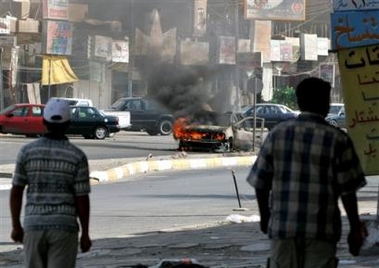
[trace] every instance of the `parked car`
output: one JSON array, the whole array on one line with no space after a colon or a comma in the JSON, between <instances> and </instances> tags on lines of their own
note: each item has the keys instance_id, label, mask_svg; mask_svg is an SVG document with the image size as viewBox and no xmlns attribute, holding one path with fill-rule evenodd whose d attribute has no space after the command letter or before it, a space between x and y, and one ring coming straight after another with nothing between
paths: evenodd
<instances>
[{"instance_id":1,"label":"parked car","mask_svg":"<svg viewBox=\"0 0 379 268\"><path fill-rule=\"evenodd\" d=\"M265 127L270 130L271 129L280 122L288 120L297 118L299 113L282 104L266 103L259 103L255 105L256 117L263 118L265 121ZM254 116L254 105L247 105L242 108L241 112L246 116Z\"/></svg>"},{"instance_id":2,"label":"parked car","mask_svg":"<svg viewBox=\"0 0 379 268\"><path fill-rule=\"evenodd\" d=\"M17 134L29 136L37 136L46 133L46 129L43 123L43 114L44 104L31 104L25 103L23 104L17 104L9 106L0 112L0 132L2 133ZM120 132L120 127L118 123L118 117L102 115L95 107L81 106L71 106L71 123L69 128L66 133L69 135L80 135L86 138L103 139L112 133Z\"/></svg>"},{"instance_id":3,"label":"parked car","mask_svg":"<svg viewBox=\"0 0 379 268\"><path fill-rule=\"evenodd\" d=\"M68 102L69 102L70 106L88 106L92 107L93 105L93 103L91 99L75 98L71 98L57 97L53 97L51 98L58 99L56 98L62 99Z\"/></svg>"},{"instance_id":4,"label":"parked car","mask_svg":"<svg viewBox=\"0 0 379 268\"><path fill-rule=\"evenodd\" d=\"M118 117L105 115L105 116L94 107L80 106L71 106L71 123L69 128L66 133L73 135L80 135L87 139L104 139L110 134L119 132L120 130L119 120Z\"/></svg>"},{"instance_id":5,"label":"parked car","mask_svg":"<svg viewBox=\"0 0 379 268\"><path fill-rule=\"evenodd\" d=\"M344 106L338 113L339 114L332 114L328 115L325 119L328 123L336 127L341 128L346 128L345 110Z\"/></svg>"},{"instance_id":6,"label":"parked car","mask_svg":"<svg viewBox=\"0 0 379 268\"><path fill-rule=\"evenodd\" d=\"M142 97L129 97L125 98L121 98L119 99L111 105L110 109L102 110L106 113L112 111L130 111L130 122L131 126L127 130L138 131L146 131L150 135L168 135L172 133L172 129L174 118L172 114L170 114L168 110L154 100Z\"/></svg>"},{"instance_id":7,"label":"parked car","mask_svg":"<svg viewBox=\"0 0 379 268\"><path fill-rule=\"evenodd\" d=\"M201 111L206 119L202 121L188 122L186 118L180 118L175 121L173 135L175 139L179 141L179 150L205 150L215 152L248 151L253 149L253 135L256 134L253 128L253 117L245 117L241 114L229 113L219 113L207 111ZM263 128L261 128L260 134L255 136L263 137ZM258 123L257 126L262 124Z\"/></svg>"},{"instance_id":8,"label":"parked car","mask_svg":"<svg viewBox=\"0 0 379 268\"><path fill-rule=\"evenodd\" d=\"M43 104L34 104L23 103L19 104L15 104L7 107L0 112L0 133L20 134L28 136L33 136L46 132L44 124L43 126L42 118L44 106Z\"/></svg>"},{"instance_id":9,"label":"parked car","mask_svg":"<svg viewBox=\"0 0 379 268\"><path fill-rule=\"evenodd\" d=\"M343 108L344 110L344 104L342 103L332 103L331 102L329 111L328 115L334 115L332 114L337 115Z\"/></svg>"}]
</instances>

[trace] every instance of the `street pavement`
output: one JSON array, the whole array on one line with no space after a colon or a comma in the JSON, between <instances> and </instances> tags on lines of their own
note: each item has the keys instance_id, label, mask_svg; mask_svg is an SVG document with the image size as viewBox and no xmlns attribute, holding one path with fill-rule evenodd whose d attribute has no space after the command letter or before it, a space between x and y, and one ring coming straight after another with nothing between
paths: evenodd
<instances>
[{"instance_id":1,"label":"street pavement","mask_svg":"<svg viewBox=\"0 0 379 268\"><path fill-rule=\"evenodd\" d=\"M122 267L155 267L163 260L170 260L191 259L206 267L225 267L234 268L266 267L267 258L269 253L269 239L259 231L259 217L253 214L257 212L256 208L238 210L223 221L177 229L160 230L155 232L141 233L125 236L107 238L94 240L92 249L87 253L79 253L77 259L77 267L111 268ZM173 169L190 169L242 165L251 165L255 159L255 154L220 155L198 156L190 156L181 153L171 157L138 159L112 159L97 161L90 161L91 175L94 179L92 184L110 183L121 180L125 180L136 174ZM379 267L379 252L377 244L378 231L376 218L377 210L378 191L375 179L371 178L368 189L359 193L359 206L362 217L369 227L371 240L368 240L362 252L362 256L354 257L349 254L346 241L349 225L347 219L343 213L343 236L338 246L339 267L355 268L372 267ZM22 244L0 243L0 267L22 268ZM14 166L10 165L0 166L0 173L4 175L13 172ZM9 183L9 179L0 179L0 186Z\"/></svg>"}]
</instances>

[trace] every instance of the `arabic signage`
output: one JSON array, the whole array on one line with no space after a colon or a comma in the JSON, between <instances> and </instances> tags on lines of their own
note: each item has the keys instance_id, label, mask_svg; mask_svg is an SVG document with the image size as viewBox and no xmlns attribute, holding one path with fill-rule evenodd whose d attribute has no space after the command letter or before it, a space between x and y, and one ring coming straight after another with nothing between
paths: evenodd
<instances>
[{"instance_id":1,"label":"arabic signage","mask_svg":"<svg viewBox=\"0 0 379 268\"><path fill-rule=\"evenodd\" d=\"M72 37L73 25L71 22L65 21L45 20L43 26L43 30L45 38L44 43L44 50L46 54L59 55L71 55L72 49Z\"/></svg>"},{"instance_id":2,"label":"arabic signage","mask_svg":"<svg viewBox=\"0 0 379 268\"><path fill-rule=\"evenodd\" d=\"M336 50L346 48L350 48L354 47L365 46L374 44L379 43L379 29L378 25L379 21L379 10L373 10L371 11L349 12L342 12L332 13L331 16L332 50Z\"/></svg>"},{"instance_id":3,"label":"arabic signage","mask_svg":"<svg viewBox=\"0 0 379 268\"><path fill-rule=\"evenodd\" d=\"M263 20L296 21L301 21L305 20L305 0L244 0L244 13L245 19L258 20Z\"/></svg>"},{"instance_id":4,"label":"arabic signage","mask_svg":"<svg viewBox=\"0 0 379 268\"><path fill-rule=\"evenodd\" d=\"M333 11L351 11L356 10L354 11L362 10L379 9L379 0L334 0L333 3Z\"/></svg>"},{"instance_id":5,"label":"arabic signage","mask_svg":"<svg viewBox=\"0 0 379 268\"><path fill-rule=\"evenodd\" d=\"M338 50L338 59L345 104L346 120L346 128L354 143L364 169L367 175L372 175L379 174L379 167L378 163L379 153L379 107L378 103L379 99L379 44L363 47Z\"/></svg>"}]
</instances>

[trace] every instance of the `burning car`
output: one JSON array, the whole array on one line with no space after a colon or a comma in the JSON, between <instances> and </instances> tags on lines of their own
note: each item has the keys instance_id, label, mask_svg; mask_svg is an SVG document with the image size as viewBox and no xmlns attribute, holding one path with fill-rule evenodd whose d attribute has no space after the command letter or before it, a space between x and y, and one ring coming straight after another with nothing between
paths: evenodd
<instances>
[{"instance_id":1,"label":"burning car","mask_svg":"<svg viewBox=\"0 0 379 268\"><path fill-rule=\"evenodd\" d=\"M208 111L203 111L196 114L191 118L185 117L178 118L175 122L173 128L173 135L176 140L179 140L179 149L187 151L190 150L207 150L215 152L247 151L252 150L254 141L254 117L245 117L241 114L229 113L219 113ZM260 131L263 132L263 126L262 121L256 120L256 126L260 127Z\"/></svg>"}]
</instances>

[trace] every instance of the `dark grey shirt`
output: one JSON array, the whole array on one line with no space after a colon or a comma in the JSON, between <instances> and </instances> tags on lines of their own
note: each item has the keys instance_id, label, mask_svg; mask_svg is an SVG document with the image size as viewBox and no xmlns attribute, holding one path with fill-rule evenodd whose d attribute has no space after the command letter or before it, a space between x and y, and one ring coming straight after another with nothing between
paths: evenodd
<instances>
[{"instance_id":1,"label":"dark grey shirt","mask_svg":"<svg viewBox=\"0 0 379 268\"><path fill-rule=\"evenodd\" d=\"M72 232L76 232L79 230L77 222L77 214L75 204L75 196L86 195L90 193L89 172L88 161L86 156L83 151L71 143L66 139L55 139L43 137L23 147L18 154L16 166L13 181L13 185L23 186L27 186L24 226L24 230L63 230Z\"/></svg>"}]
</instances>

